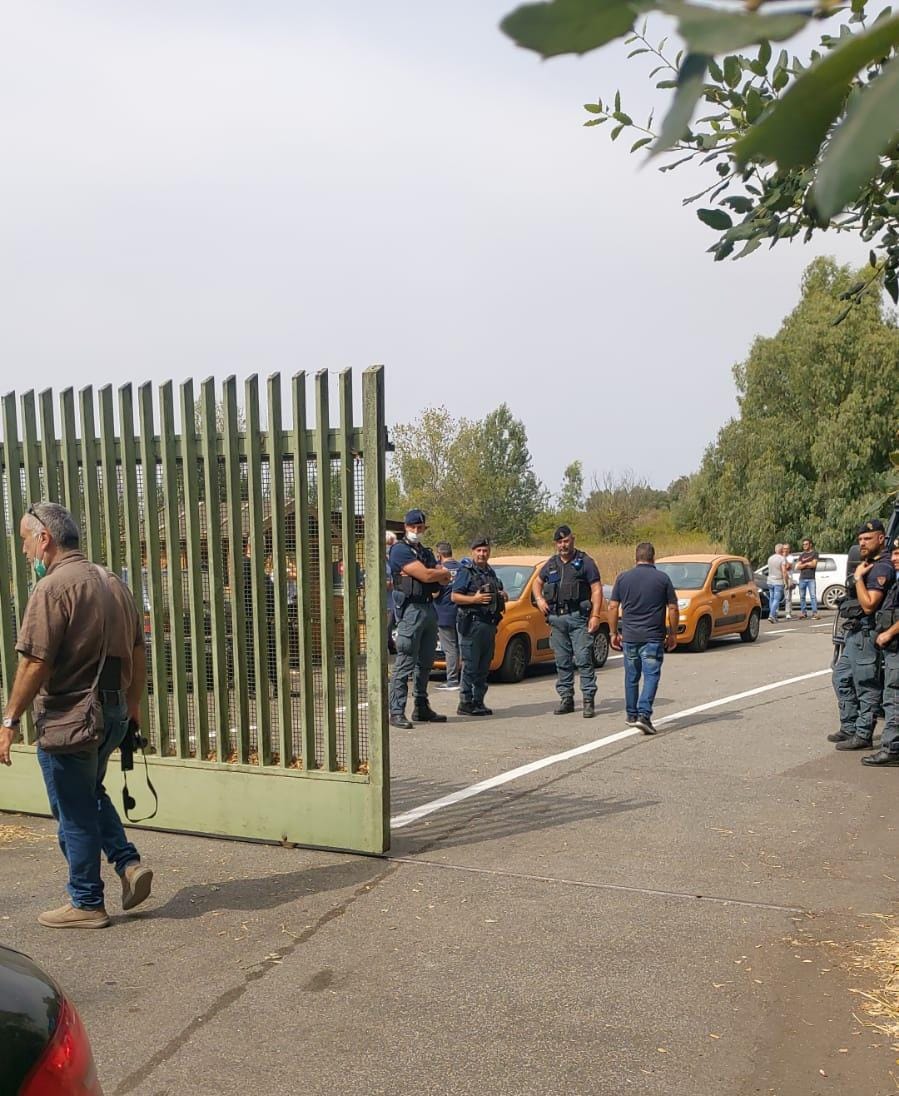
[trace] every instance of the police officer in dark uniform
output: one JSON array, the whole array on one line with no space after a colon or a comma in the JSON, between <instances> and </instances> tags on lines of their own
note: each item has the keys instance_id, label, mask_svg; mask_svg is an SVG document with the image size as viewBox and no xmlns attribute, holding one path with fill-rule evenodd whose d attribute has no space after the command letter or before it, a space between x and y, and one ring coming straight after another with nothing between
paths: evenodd
<instances>
[{"instance_id":1,"label":"police officer in dark uniform","mask_svg":"<svg viewBox=\"0 0 899 1096\"><path fill-rule=\"evenodd\" d=\"M885 552L884 526L879 519L872 519L859 527L857 536L862 560L854 572L854 591L841 602L839 611L843 621L844 645L833 671L833 686L837 696L840 718L840 730L829 738L842 751L870 749L882 693L882 654L876 642L875 615L895 579L893 566Z\"/></svg>"},{"instance_id":2,"label":"police officer in dark uniform","mask_svg":"<svg viewBox=\"0 0 899 1096\"><path fill-rule=\"evenodd\" d=\"M892 541L891 563L894 570L894 581L875 616L877 633L875 642L882 653L883 663L883 705L885 720L879 752L862 757L862 763L872 766L899 766L899 536Z\"/></svg>"},{"instance_id":3,"label":"police officer in dark uniform","mask_svg":"<svg viewBox=\"0 0 899 1096\"><path fill-rule=\"evenodd\" d=\"M578 667L583 701L583 718L592 718L595 714L596 677L593 656L593 638L600 625L603 594L600 573L593 559L574 547L574 536L569 526L561 525L555 531L556 554L546 562L534 582L536 604L546 616L551 627L551 644L557 668L557 688L561 701L554 714L567 714L574 711L574 665Z\"/></svg>"},{"instance_id":4,"label":"police officer in dark uniform","mask_svg":"<svg viewBox=\"0 0 899 1096\"><path fill-rule=\"evenodd\" d=\"M439 723L446 722L446 716L433 712L428 701L428 683L437 643L437 617L433 600L441 587L451 582L451 571L438 567L433 552L421 544L421 536L427 527L425 513L419 509L412 509L404 516L405 533L390 549L388 560L393 580L394 609L397 623L396 642L397 653L389 686L389 722L392 727L411 730L412 724L406 717L405 712L410 676L413 680L414 705L412 719L416 722Z\"/></svg>"},{"instance_id":5,"label":"police officer in dark uniform","mask_svg":"<svg viewBox=\"0 0 899 1096\"><path fill-rule=\"evenodd\" d=\"M454 578L451 597L458 608L457 626L461 642L462 668L460 698L457 713L465 715L490 716L493 710L484 705L489 668L494 654L496 629L503 612L507 595L500 580L489 564L490 544L486 537L477 537L470 545L473 558L461 560Z\"/></svg>"}]
</instances>

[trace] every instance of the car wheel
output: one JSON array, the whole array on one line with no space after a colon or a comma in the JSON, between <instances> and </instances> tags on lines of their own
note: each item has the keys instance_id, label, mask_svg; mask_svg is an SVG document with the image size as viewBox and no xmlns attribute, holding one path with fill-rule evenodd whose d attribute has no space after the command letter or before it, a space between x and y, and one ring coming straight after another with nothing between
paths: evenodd
<instances>
[{"instance_id":1,"label":"car wheel","mask_svg":"<svg viewBox=\"0 0 899 1096\"><path fill-rule=\"evenodd\" d=\"M740 633L741 642L750 643L755 642L758 637L760 621L760 611L753 608L746 629Z\"/></svg>"},{"instance_id":2,"label":"car wheel","mask_svg":"<svg viewBox=\"0 0 899 1096\"><path fill-rule=\"evenodd\" d=\"M599 669L603 667L608 659L610 644L608 631L604 628L600 628L594 636L593 645L593 659L595 668Z\"/></svg>"},{"instance_id":3,"label":"car wheel","mask_svg":"<svg viewBox=\"0 0 899 1096\"><path fill-rule=\"evenodd\" d=\"M708 645L711 631L711 622L709 617L702 617L697 624L693 639L687 646L689 651L697 653L705 651Z\"/></svg>"},{"instance_id":4,"label":"car wheel","mask_svg":"<svg viewBox=\"0 0 899 1096\"><path fill-rule=\"evenodd\" d=\"M824 592L821 600L824 607L830 610L835 609L838 601L845 597L846 593L846 588L838 583L827 588Z\"/></svg>"},{"instance_id":5,"label":"car wheel","mask_svg":"<svg viewBox=\"0 0 899 1096\"><path fill-rule=\"evenodd\" d=\"M528 665L530 652L527 640L524 636L516 636L511 639L507 645L499 671L498 677L502 682L511 683L516 683L522 680Z\"/></svg>"}]
</instances>

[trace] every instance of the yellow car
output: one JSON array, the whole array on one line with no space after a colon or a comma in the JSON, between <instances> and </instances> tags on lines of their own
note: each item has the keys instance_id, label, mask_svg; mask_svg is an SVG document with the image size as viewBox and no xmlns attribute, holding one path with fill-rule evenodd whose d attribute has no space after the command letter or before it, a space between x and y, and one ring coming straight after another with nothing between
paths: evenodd
<instances>
[{"instance_id":1,"label":"yellow car","mask_svg":"<svg viewBox=\"0 0 899 1096\"><path fill-rule=\"evenodd\" d=\"M676 591L680 613L677 640L678 645L697 652L705 650L710 639L738 633L741 640L750 644L758 638L761 614L760 596L747 558L731 555L683 555L656 559L655 568L669 576Z\"/></svg>"},{"instance_id":2,"label":"yellow car","mask_svg":"<svg viewBox=\"0 0 899 1096\"><path fill-rule=\"evenodd\" d=\"M554 657L550 644L550 628L543 614L535 604L532 591L535 577L547 559L546 555L496 556L489 561L508 594L506 610L497 630L494 656L489 670L504 682L519 682L530 665L553 663ZM594 638L594 662L597 668L603 667L608 657L610 632L607 605L610 588L605 586L600 628ZM445 669L443 652L438 650L434 665L435 669Z\"/></svg>"}]
</instances>

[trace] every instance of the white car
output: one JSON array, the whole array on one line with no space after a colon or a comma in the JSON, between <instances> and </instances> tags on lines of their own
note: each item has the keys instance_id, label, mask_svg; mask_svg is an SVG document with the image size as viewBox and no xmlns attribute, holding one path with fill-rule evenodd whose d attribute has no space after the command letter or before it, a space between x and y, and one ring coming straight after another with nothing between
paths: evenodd
<instances>
[{"instance_id":1,"label":"white car","mask_svg":"<svg viewBox=\"0 0 899 1096\"><path fill-rule=\"evenodd\" d=\"M847 554L819 553L818 565L816 569L816 596L818 605L828 609L833 609L837 601L846 594L845 580L848 558ZM791 594L791 604L796 608L799 604L798 572L793 571L792 576L793 587ZM766 565L754 572L757 578L763 580L759 584L767 588L767 579L768 569ZM791 553L787 558L791 564L795 563L799 553Z\"/></svg>"}]
</instances>

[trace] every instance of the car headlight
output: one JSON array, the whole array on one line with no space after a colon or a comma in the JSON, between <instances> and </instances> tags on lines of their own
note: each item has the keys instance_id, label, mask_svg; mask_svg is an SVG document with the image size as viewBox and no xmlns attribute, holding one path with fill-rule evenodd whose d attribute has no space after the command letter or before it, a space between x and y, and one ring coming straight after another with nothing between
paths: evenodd
<instances>
[{"instance_id":1,"label":"car headlight","mask_svg":"<svg viewBox=\"0 0 899 1096\"><path fill-rule=\"evenodd\" d=\"M684 610L688 609L690 605L691 599L687 598L678 598L677 605L679 610Z\"/></svg>"}]
</instances>

